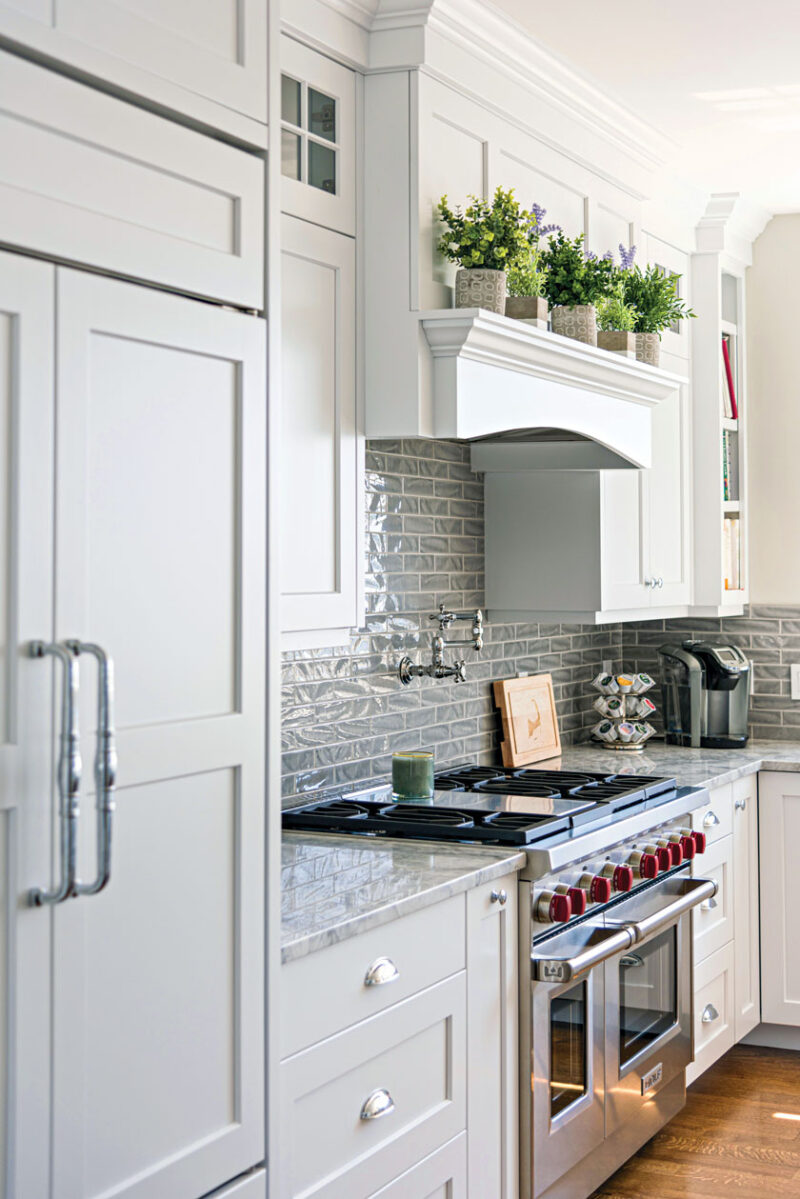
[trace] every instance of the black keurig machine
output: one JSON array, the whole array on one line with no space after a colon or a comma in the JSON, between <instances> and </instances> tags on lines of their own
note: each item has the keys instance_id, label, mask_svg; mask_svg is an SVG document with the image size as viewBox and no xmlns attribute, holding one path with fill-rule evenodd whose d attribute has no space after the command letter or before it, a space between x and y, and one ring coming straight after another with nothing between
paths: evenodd
<instances>
[{"instance_id":1,"label":"black keurig machine","mask_svg":"<svg viewBox=\"0 0 800 1199\"><path fill-rule=\"evenodd\" d=\"M743 747L748 739L748 720L751 664L739 647L687 639L681 645L667 644L660 647L662 679L663 710L667 743L692 747L725 748Z\"/></svg>"}]
</instances>

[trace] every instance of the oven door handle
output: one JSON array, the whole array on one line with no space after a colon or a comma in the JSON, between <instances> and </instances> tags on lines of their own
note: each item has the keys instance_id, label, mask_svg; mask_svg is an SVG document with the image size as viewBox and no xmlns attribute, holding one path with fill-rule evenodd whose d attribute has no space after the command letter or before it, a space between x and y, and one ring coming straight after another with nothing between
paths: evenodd
<instances>
[{"instance_id":1,"label":"oven door handle","mask_svg":"<svg viewBox=\"0 0 800 1199\"><path fill-rule=\"evenodd\" d=\"M683 893L665 907L638 921L630 922L629 926L633 932L636 943L668 927L684 914L715 895L719 886L714 879L685 879Z\"/></svg>"},{"instance_id":2,"label":"oven door handle","mask_svg":"<svg viewBox=\"0 0 800 1199\"><path fill-rule=\"evenodd\" d=\"M561 983L568 982L608 959L628 949L635 941L634 925L626 925L612 931L599 930L600 935L594 943L581 952L570 958L560 958L532 957L531 963L532 978L537 981L552 983Z\"/></svg>"}]
</instances>

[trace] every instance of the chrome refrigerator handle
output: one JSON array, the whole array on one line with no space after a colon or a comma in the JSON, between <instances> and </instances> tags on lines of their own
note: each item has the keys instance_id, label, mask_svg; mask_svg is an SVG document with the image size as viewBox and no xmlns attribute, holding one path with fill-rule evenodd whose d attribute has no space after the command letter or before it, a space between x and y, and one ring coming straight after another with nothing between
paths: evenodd
<instances>
[{"instance_id":1,"label":"chrome refrigerator handle","mask_svg":"<svg viewBox=\"0 0 800 1199\"><path fill-rule=\"evenodd\" d=\"M117 760L113 715L114 695L114 678L113 661L99 644L77 641L66 642L67 646L75 655L90 654L96 658L98 666L97 744L94 767L97 819L97 872L93 881L88 883L77 881L74 887L75 895L93 895L103 890L110 879L115 784L116 780Z\"/></svg>"},{"instance_id":2,"label":"chrome refrigerator handle","mask_svg":"<svg viewBox=\"0 0 800 1199\"><path fill-rule=\"evenodd\" d=\"M55 657L62 663L63 670L62 681L60 749L58 766L60 863L60 880L52 890L33 888L29 893L29 903L34 906L59 903L74 894L76 863L76 829L79 812L79 794L81 778L78 713L79 669L76 656L65 643L48 643L36 641L29 645L30 656L34 658Z\"/></svg>"}]
</instances>

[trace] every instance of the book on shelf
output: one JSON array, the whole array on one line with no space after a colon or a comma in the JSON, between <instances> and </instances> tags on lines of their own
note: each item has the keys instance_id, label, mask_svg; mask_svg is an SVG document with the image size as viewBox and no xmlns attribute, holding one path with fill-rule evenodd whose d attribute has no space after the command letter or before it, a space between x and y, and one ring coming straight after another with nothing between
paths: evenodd
<instances>
[{"instance_id":1,"label":"book on shelf","mask_svg":"<svg viewBox=\"0 0 800 1199\"><path fill-rule=\"evenodd\" d=\"M723 389L723 415L730 419L738 420L738 408L733 368L733 363L735 359L735 346L730 334L722 333L722 353L725 372L725 385Z\"/></svg>"},{"instance_id":2,"label":"book on shelf","mask_svg":"<svg viewBox=\"0 0 800 1199\"><path fill-rule=\"evenodd\" d=\"M739 518L724 518L723 527L723 577L725 590L742 590L741 559L741 535Z\"/></svg>"},{"instance_id":3,"label":"book on shelf","mask_svg":"<svg viewBox=\"0 0 800 1199\"><path fill-rule=\"evenodd\" d=\"M722 436L723 501L727 502L739 500L739 473L738 436L735 431L723 429Z\"/></svg>"}]
</instances>

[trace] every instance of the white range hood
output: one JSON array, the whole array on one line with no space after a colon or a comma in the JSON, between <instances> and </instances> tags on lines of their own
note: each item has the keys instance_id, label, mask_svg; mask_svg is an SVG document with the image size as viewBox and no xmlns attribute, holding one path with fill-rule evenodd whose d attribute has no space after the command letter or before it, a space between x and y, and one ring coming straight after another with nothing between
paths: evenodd
<instances>
[{"instance_id":1,"label":"white range hood","mask_svg":"<svg viewBox=\"0 0 800 1199\"><path fill-rule=\"evenodd\" d=\"M430 423L434 437L474 441L472 459L475 470L582 469L648 468L651 464L651 413L654 406L688 381L683 377L478 308L419 312L421 354L430 354Z\"/></svg>"}]
</instances>

